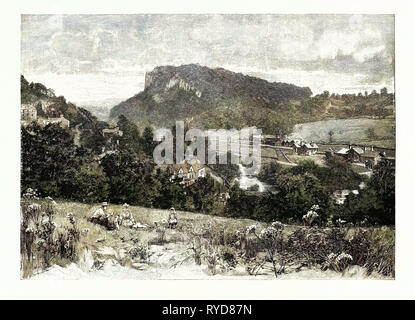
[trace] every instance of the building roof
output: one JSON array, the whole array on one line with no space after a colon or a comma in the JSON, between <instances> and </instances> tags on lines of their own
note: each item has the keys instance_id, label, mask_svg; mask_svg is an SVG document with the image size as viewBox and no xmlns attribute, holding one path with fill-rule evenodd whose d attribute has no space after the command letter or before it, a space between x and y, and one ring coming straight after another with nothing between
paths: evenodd
<instances>
[{"instance_id":1,"label":"building roof","mask_svg":"<svg viewBox=\"0 0 415 320\"><path fill-rule=\"evenodd\" d=\"M350 150L354 150L356 152L360 155L364 153L363 149L359 147L351 147Z\"/></svg>"},{"instance_id":2,"label":"building roof","mask_svg":"<svg viewBox=\"0 0 415 320\"><path fill-rule=\"evenodd\" d=\"M349 148L343 148L336 152L336 154L343 155L345 155L352 151L353 151L360 155L364 154L364 150L359 147L353 147Z\"/></svg>"},{"instance_id":3,"label":"building roof","mask_svg":"<svg viewBox=\"0 0 415 320\"><path fill-rule=\"evenodd\" d=\"M302 146L304 146L308 149L318 149L318 146L314 143L307 143Z\"/></svg>"},{"instance_id":4,"label":"building roof","mask_svg":"<svg viewBox=\"0 0 415 320\"><path fill-rule=\"evenodd\" d=\"M347 148L343 148L338 151L334 153L342 155L348 154L346 153L350 150Z\"/></svg>"},{"instance_id":5,"label":"building roof","mask_svg":"<svg viewBox=\"0 0 415 320\"><path fill-rule=\"evenodd\" d=\"M194 172L198 172L199 170L204 168L204 165L201 164L197 162L188 163L190 162L186 162L182 164L177 164L173 165L173 168L175 172L177 172L181 169L182 169L184 174L189 172L191 167L193 167Z\"/></svg>"},{"instance_id":6,"label":"building roof","mask_svg":"<svg viewBox=\"0 0 415 320\"><path fill-rule=\"evenodd\" d=\"M116 128L105 128L101 131L104 133L108 133L112 134L113 133L121 136L123 135L123 131L119 130L119 127L114 127Z\"/></svg>"}]
</instances>

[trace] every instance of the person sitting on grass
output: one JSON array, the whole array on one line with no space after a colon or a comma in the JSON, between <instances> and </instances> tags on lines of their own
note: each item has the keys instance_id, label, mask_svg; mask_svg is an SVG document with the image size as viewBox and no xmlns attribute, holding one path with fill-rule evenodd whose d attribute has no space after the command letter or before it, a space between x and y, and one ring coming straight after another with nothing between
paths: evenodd
<instances>
[{"instance_id":1,"label":"person sitting on grass","mask_svg":"<svg viewBox=\"0 0 415 320\"><path fill-rule=\"evenodd\" d=\"M168 228L175 229L177 225L178 221L176 212L174 208L172 207L170 210L168 220Z\"/></svg>"},{"instance_id":2,"label":"person sitting on grass","mask_svg":"<svg viewBox=\"0 0 415 320\"><path fill-rule=\"evenodd\" d=\"M101 207L96 210L93 214L91 218L94 218L99 219L106 216L106 212L107 210L108 204L107 202L103 202L101 205Z\"/></svg>"}]
</instances>

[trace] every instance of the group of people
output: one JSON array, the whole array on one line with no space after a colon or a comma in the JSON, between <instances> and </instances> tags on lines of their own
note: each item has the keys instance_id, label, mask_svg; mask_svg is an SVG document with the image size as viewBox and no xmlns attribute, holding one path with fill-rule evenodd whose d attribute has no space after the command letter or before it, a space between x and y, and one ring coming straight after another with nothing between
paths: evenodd
<instances>
[{"instance_id":1,"label":"group of people","mask_svg":"<svg viewBox=\"0 0 415 320\"><path fill-rule=\"evenodd\" d=\"M112 213L108 213L108 202L103 202L100 208L97 209L89 219L91 222L106 226L110 230L119 229L122 224L128 227L134 228L134 226L139 225L135 220L130 210L129 209L129 205L125 203L123 206L123 211L121 215L115 215ZM175 229L178 223L178 219L177 214L173 207L169 209L168 222L168 228Z\"/></svg>"}]
</instances>

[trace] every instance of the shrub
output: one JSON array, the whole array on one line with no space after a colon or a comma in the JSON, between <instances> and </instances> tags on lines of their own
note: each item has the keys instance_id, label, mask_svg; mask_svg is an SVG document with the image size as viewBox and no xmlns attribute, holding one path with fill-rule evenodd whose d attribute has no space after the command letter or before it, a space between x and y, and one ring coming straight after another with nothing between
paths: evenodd
<instances>
[{"instance_id":1,"label":"shrub","mask_svg":"<svg viewBox=\"0 0 415 320\"><path fill-rule=\"evenodd\" d=\"M77 257L76 247L79 240L80 234L73 216L68 213L69 226L63 227L58 227L53 220L55 213L55 205L54 200L48 197L42 203L36 195L36 191L32 189L28 189L22 198L21 205L21 225L20 229L21 243L21 252L22 278L30 277L34 272L46 269L54 263L61 262L62 260L71 261L75 261Z\"/></svg>"}]
</instances>

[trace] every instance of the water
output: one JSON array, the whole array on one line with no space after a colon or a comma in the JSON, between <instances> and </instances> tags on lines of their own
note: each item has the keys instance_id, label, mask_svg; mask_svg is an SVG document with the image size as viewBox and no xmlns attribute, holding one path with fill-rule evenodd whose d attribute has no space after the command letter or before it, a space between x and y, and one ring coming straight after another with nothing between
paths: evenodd
<instances>
[{"instance_id":1,"label":"water","mask_svg":"<svg viewBox=\"0 0 415 320\"><path fill-rule=\"evenodd\" d=\"M263 192L267 189L267 185L259 180L255 177L251 177L247 176L246 172L246 168L241 164L238 164L239 169L240 173L240 177L236 179L239 183L241 189L246 190L251 187L256 185L258 186L258 190L259 192Z\"/></svg>"}]
</instances>

